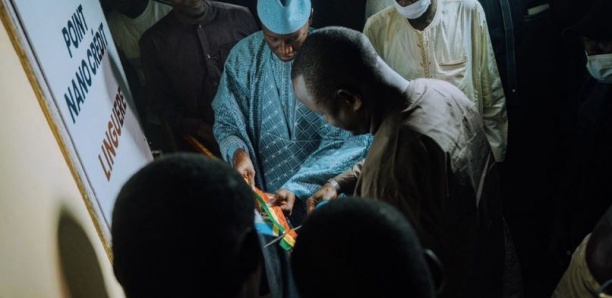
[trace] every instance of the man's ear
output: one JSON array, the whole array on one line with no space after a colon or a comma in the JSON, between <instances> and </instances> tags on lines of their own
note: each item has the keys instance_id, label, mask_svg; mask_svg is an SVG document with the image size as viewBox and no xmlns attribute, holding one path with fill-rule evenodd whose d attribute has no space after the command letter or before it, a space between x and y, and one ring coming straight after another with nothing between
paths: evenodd
<instances>
[{"instance_id":1,"label":"man's ear","mask_svg":"<svg viewBox=\"0 0 612 298\"><path fill-rule=\"evenodd\" d=\"M363 103L360 96L353 93L345 89L341 89L337 90L336 95L341 101L342 102L349 105L353 111L358 111L361 107Z\"/></svg>"}]
</instances>

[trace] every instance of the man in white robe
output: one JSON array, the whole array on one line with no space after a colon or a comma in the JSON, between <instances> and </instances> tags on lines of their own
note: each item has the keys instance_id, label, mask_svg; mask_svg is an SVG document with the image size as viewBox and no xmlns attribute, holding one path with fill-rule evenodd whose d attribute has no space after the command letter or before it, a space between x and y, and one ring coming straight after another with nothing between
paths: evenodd
<instances>
[{"instance_id":1,"label":"man in white robe","mask_svg":"<svg viewBox=\"0 0 612 298\"><path fill-rule=\"evenodd\" d=\"M460 0L456 1L440 0L397 0L393 5L370 17L366 23L364 33L370 40L378 53L387 64L406 79L427 78L436 78L450 82L464 92L477 106L484 120L486 135L497 163L504 161L506 152L508 125L505 96L495 59L484 12L481 5L475 0Z\"/></svg>"}]
</instances>

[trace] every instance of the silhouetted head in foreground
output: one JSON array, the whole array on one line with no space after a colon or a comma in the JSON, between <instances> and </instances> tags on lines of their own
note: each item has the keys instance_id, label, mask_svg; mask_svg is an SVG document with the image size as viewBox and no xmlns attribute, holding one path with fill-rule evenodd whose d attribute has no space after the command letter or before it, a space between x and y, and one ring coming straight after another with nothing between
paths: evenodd
<instances>
[{"instance_id":1,"label":"silhouetted head in foreground","mask_svg":"<svg viewBox=\"0 0 612 298\"><path fill-rule=\"evenodd\" d=\"M254 201L252 192L240 175L222 161L205 158L201 155L185 153L165 156L154 161L140 170L130 178L120 191L113 211L112 234L115 275L129 297L257 297L261 257L259 242L254 226Z\"/></svg>"},{"instance_id":2,"label":"silhouetted head in foreground","mask_svg":"<svg viewBox=\"0 0 612 298\"><path fill-rule=\"evenodd\" d=\"M346 198L331 201L313 212L306 220L302 227L292 254L292 267L299 292L303 298L318 297L434 297L433 286L420 244L412 228L403 215L392 206L377 200L360 198Z\"/></svg>"}]
</instances>

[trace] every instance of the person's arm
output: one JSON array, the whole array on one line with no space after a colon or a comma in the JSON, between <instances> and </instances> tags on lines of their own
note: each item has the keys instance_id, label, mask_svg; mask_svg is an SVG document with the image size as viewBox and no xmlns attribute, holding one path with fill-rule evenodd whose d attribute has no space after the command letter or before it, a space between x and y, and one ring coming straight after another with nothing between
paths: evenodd
<instances>
[{"instance_id":1,"label":"person's arm","mask_svg":"<svg viewBox=\"0 0 612 298\"><path fill-rule=\"evenodd\" d=\"M319 187L327 182L330 178L334 177L364 159L366 155L372 139L371 135L350 136L348 132L338 129L327 124L319 130L323 139L317 150L304 162L296 174L291 177L281 188L293 192L298 199L305 200L313 194Z\"/></svg>"},{"instance_id":2,"label":"person's arm","mask_svg":"<svg viewBox=\"0 0 612 298\"><path fill-rule=\"evenodd\" d=\"M164 41L157 39L154 35L145 33L139 43L143 70L145 77L145 90L147 98L150 102L154 112L168 123L172 127L183 133L198 136L204 135L210 132L212 123L206 123L200 119L186 116L185 109L176 91L172 89L170 76L173 74L168 74L164 71L160 62L162 58L158 56L157 44ZM163 56L169 53L162 53Z\"/></svg>"},{"instance_id":3,"label":"person's arm","mask_svg":"<svg viewBox=\"0 0 612 298\"><path fill-rule=\"evenodd\" d=\"M248 125L246 118L248 114L248 99L249 93L247 85L246 72L244 62L239 61L241 57L248 59L249 55L240 50L238 45L231 52L225 64L224 71L221 77L217 93L212 103L212 107L215 115L215 122L213 128L214 135L219 145L222 158L227 161L233 164L234 158L234 154L237 149L243 149L245 153L250 153L247 145L248 137L246 132Z\"/></svg>"},{"instance_id":4,"label":"person's arm","mask_svg":"<svg viewBox=\"0 0 612 298\"><path fill-rule=\"evenodd\" d=\"M364 159L348 170L330 179L310 197L306 201L306 209L308 214L312 212L321 202L336 199L342 193L348 194L354 192L357 181L361 173L361 169L365 160Z\"/></svg>"},{"instance_id":5,"label":"person's arm","mask_svg":"<svg viewBox=\"0 0 612 298\"><path fill-rule=\"evenodd\" d=\"M361 174L361 170L365 161L365 158L348 170L338 175L331 179L330 179L329 183L337 183L333 186L337 189L338 193L342 193L349 194L354 192L356 185L358 179Z\"/></svg>"},{"instance_id":6,"label":"person's arm","mask_svg":"<svg viewBox=\"0 0 612 298\"><path fill-rule=\"evenodd\" d=\"M508 120L506 109L506 101L493 50L483 9L478 5L474 22L475 31L473 44L474 54L474 58L478 59L477 66L474 70L475 75L480 75L474 81L480 85L479 101L482 101L482 115L484 124L485 132L495 158L496 162L503 162L505 158L507 144Z\"/></svg>"},{"instance_id":7,"label":"person's arm","mask_svg":"<svg viewBox=\"0 0 612 298\"><path fill-rule=\"evenodd\" d=\"M342 172L347 168L365 158L372 139L371 135L349 136L348 132L330 126L327 124L319 129L322 141L318 148L302 165L296 174L289 179L276 193L274 198L272 204L279 206L287 214L291 214L296 198L305 201L318 190L320 186L325 184L327 180Z\"/></svg>"},{"instance_id":8,"label":"person's arm","mask_svg":"<svg viewBox=\"0 0 612 298\"><path fill-rule=\"evenodd\" d=\"M398 149L392 163L384 163L393 167L392 175L388 177L376 177L383 183L374 185L375 189L371 189L370 194L377 194L379 198L397 207L409 220L416 232L420 243L425 248L432 249L446 267L446 290L458 289L465 281L467 276L460 273L472 266L477 240L477 212L476 201L469 185L462 184L453 172L450 160L454 157L448 155L434 139L415 133L400 132L401 136L394 147Z\"/></svg>"}]
</instances>

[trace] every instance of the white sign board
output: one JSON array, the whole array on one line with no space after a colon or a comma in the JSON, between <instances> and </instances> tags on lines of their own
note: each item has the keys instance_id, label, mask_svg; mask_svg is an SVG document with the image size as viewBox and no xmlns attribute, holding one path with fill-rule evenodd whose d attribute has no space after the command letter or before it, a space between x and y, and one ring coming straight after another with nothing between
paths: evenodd
<instances>
[{"instance_id":1,"label":"white sign board","mask_svg":"<svg viewBox=\"0 0 612 298\"><path fill-rule=\"evenodd\" d=\"M11 0L12 4L35 60L30 63L38 65L40 72L38 81L47 88L51 96L46 96L52 110L52 116L67 139L62 142L69 147L74 164L78 167L85 189L93 197L89 198L99 220L104 220L103 228L108 237L113 206L119 190L131 175L153 159L145 138L137 120L133 103L121 64L101 7L97 0L66 0L58 1L36 0Z\"/></svg>"}]
</instances>

